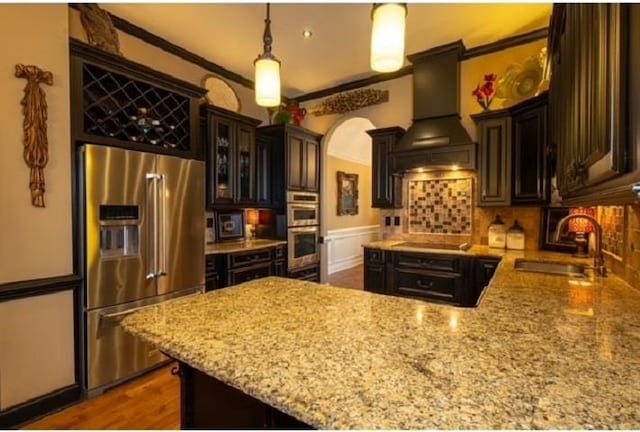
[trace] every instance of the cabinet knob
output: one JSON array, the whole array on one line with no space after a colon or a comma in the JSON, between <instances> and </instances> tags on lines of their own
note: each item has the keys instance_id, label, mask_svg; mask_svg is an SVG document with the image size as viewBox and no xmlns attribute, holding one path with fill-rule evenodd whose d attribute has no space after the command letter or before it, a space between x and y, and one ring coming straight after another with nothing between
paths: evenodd
<instances>
[{"instance_id":1,"label":"cabinet knob","mask_svg":"<svg viewBox=\"0 0 640 432\"><path fill-rule=\"evenodd\" d=\"M640 199L640 183L637 183L632 186L632 191L635 195L636 193L637 198Z\"/></svg>"},{"instance_id":2,"label":"cabinet knob","mask_svg":"<svg viewBox=\"0 0 640 432\"><path fill-rule=\"evenodd\" d=\"M434 284L433 281L427 281L425 284L422 280L418 280L417 282L417 286L420 288L432 288Z\"/></svg>"}]
</instances>

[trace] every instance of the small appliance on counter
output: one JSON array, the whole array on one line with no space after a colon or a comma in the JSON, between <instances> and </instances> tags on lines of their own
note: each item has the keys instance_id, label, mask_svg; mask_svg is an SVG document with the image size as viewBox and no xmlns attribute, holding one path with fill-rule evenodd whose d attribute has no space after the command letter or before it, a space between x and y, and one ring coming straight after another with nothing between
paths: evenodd
<instances>
[{"instance_id":1,"label":"small appliance on counter","mask_svg":"<svg viewBox=\"0 0 640 432\"><path fill-rule=\"evenodd\" d=\"M515 220L513 226L509 228L506 238L506 243L507 249L514 250L525 250L525 234L524 230L517 220Z\"/></svg>"},{"instance_id":2,"label":"small appliance on counter","mask_svg":"<svg viewBox=\"0 0 640 432\"><path fill-rule=\"evenodd\" d=\"M488 246L492 248L499 248L504 249L506 246L506 231L504 223L498 214L495 219L491 224L488 231Z\"/></svg>"}]
</instances>

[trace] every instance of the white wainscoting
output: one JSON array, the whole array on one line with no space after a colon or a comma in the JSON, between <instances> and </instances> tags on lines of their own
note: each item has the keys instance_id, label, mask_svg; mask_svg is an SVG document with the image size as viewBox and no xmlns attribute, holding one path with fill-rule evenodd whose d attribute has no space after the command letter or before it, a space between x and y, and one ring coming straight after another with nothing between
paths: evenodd
<instances>
[{"instance_id":1,"label":"white wainscoting","mask_svg":"<svg viewBox=\"0 0 640 432\"><path fill-rule=\"evenodd\" d=\"M369 242L378 240L380 237L380 225L369 225L349 228L329 230L325 239L327 245L328 255L328 274L330 274L357 266L363 263L363 250L362 245Z\"/></svg>"}]
</instances>

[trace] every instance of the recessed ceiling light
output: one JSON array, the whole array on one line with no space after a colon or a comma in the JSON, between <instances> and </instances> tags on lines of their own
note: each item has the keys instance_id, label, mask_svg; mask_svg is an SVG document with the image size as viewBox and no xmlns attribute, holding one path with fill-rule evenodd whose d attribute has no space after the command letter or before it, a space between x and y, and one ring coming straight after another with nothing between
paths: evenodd
<instances>
[{"instance_id":1,"label":"recessed ceiling light","mask_svg":"<svg viewBox=\"0 0 640 432\"><path fill-rule=\"evenodd\" d=\"M306 29L302 31L303 38L308 39L312 37L313 33L308 29Z\"/></svg>"}]
</instances>

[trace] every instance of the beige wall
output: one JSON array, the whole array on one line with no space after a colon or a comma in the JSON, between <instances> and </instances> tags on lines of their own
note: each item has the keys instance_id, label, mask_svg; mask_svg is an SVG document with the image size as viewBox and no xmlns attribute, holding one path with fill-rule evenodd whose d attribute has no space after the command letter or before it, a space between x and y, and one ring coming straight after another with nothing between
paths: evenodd
<instances>
[{"instance_id":1,"label":"beige wall","mask_svg":"<svg viewBox=\"0 0 640 432\"><path fill-rule=\"evenodd\" d=\"M471 119L470 115L478 113L483 110L471 94L478 84L482 83L485 74L494 73L498 74L498 80L505 72L506 68L515 62L521 62L531 56L537 56L542 48L546 46L546 38L533 42L486 55L472 58L461 63L461 99L460 104L462 123L470 134L473 139L476 139L476 132L474 123ZM496 98L491 105L491 109L498 109L502 108L502 100Z\"/></svg>"},{"instance_id":2,"label":"beige wall","mask_svg":"<svg viewBox=\"0 0 640 432\"><path fill-rule=\"evenodd\" d=\"M69 103L68 36L67 5L0 5L0 40L4 41L0 60L0 102L2 143L0 147L0 256L0 283L64 275L73 273L72 262ZM73 294L68 291L54 294L0 303L0 410L74 383L73 310ZM35 208L30 203L29 172L22 157L22 116L20 103L26 81L13 76L16 63L32 64L53 73L53 87L43 85L48 103L48 123L49 162L45 170L46 189L45 208Z\"/></svg>"},{"instance_id":3,"label":"beige wall","mask_svg":"<svg viewBox=\"0 0 640 432\"><path fill-rule=\"evenodd\" d=\"M28 298L0 303L0 410L4 409L74 383L73 295L71 290L48 295Z\"/></svg>"},{"instance_id":4,"label":"beige wall","mask_svg":"<svg viewBox=\"0 0 640 432\"><path fill-rule=\"evenodd\" d=\"M0 157L0 283L62 275L72 273L71 195L70 166L69 94L67 5L0 5L0 37L3 47L0 57L0 110L2 114ZM52 72L54 81L53 86L41 85L46 93L48 108L48 122L49 163L45 169L46 192L44 209L31 206L29 183L29 170L23 159L21 101L26 80L16 78L13 74L17 63L35 65Z\"/></svg>"},{"instance_id":5,"label":"beige wall","mask_svg":"<svg viewBox=\"0 0 640 432\"><path fill-rule=\"evenodd\" d=\"M391 126L400 126L406 128L411 124L413 100L412 93L412 76L408 75L397 79L383 82L366 87L383 90L389 90L389 102L364 108L353 112L316 117L310 114L303 120L303 126L324 134L336 123L346 118L357 117L367 118L379 128ZM483 111L471 95L472 90L483 80L485 74L492 73L503 74L507 66L515 62L520 62L533 55L537 55L546 44L546 39L541 39L533 42L486 55L472 58L461 63L461 91L460 112L463 123L474 140L476 135L475 126L469 115ZM308 109L324 99L318 99L305 102L301 105ZM501 108L501 100L495 99L492 109Z\"/></svg>"},{"instance_id":6,"label":"beige wall","mask_svg":"<svg viewBox=\"0 0 640 432\"><path fill-rule=\"evenodd\" d=\"M193 84L200 85L204 76L211 73L202 67L186 61L128 34L118 31L121 51L127 59L140 63ZM266 124L268 118L266 109L256 105L254 101L254 94L253 90L225 79L236 92L240 100L241 112L246 115L262 120ZM69 28L70 36L85 42L87 41L85 32L81 24L79 11L69 8L68 13Z\"/></svg>"},{"instance_id":7,"label":"beige wall","mask_svg":"<svg viewBox=\"0 0 640 432\"><path fill-rule=\"evenodd\" d=\"M389 102L342 114L319 116L308 115L302 125L325 135L333 126L351 118L360 117L368 119L379 128L393 126L410 127L413 114L412 78L411 75L369 86L369 88L389 90ZM507 67L515 62L521 62L530 56L537 55L546 44L546 40L542 39L537 41L467 60L461 63L461 92L460 111L462 122L472 138L476 140L476 128L470 116L482 110L471 93L477 84L483 80L485 74L492 73L503 74ZM527 231L526 249L536 249L538 245L540 210L534 207L514 207L483 209L474 205L473 213L474 217L473 235L461 240L486 245L488 226L496 213L500 213L510 224L517 218ZM402 226L398 228L383 228L384 237L407 237L406 222L407 218L404 210L384 210L379 213L378 221L370 223L384 225L384 216L401 216ZM331 203L335 198L335 169L328 165L325 173L331 180L326 197ZM330 211L328 216L330 225L328 229L334 229L338 223L349 223L335 216L335 212ZM364 189L365 181L360 181L360 202L370 199L370 183L368 193ZM301 104L308 109L323 100L317 99ZM491 108L498 109L502 107L502 100L496 99ZM442 237L428 238L424 235L422 241L443 241ZM460 176L462 173L440 173L439 176ZM474 203L477 199L474 191ZM452 238L452 242L460 240ZM474 179L474 189L477 183Z\"/></svg>"},{"instance_id":8,"label":"beige wall","mask_svg":"<svg viewBox=\"0 0 640 432\"><path fill-rule=\"evenodd\" d=\"M367 165L352 162L330 156L327 156L325 167L323 171L323 175L327 176L327 190L323 197L326 202L326 226L328 231L338 229L374 225L379 224L379 210L371 207L371 167ZM358 201L359 211L357 215L351 215L337 216L337 172L341 171L351 174L358 174L358 182L359 196Z\"/></svg>"}]
</instances>

